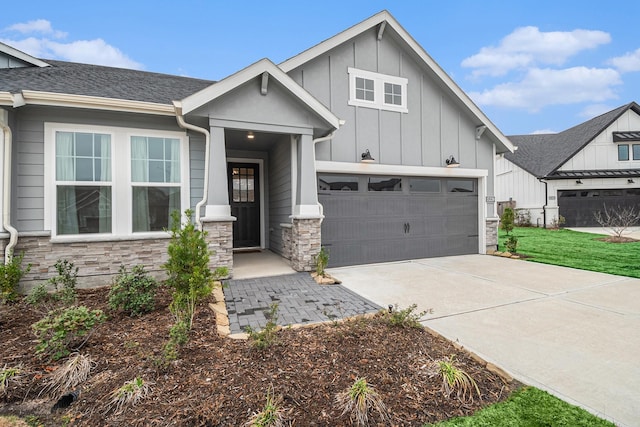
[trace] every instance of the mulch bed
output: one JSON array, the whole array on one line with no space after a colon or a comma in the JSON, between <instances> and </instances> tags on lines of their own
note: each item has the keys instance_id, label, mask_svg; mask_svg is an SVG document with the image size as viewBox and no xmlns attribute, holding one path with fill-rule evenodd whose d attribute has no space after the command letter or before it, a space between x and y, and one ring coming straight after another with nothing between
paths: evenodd
<instances>
[{"instance_id":1,"label":"mulch bed","mask_svg":"<svg viewBox=\"0 0 640 427\"><path fill-rule=\"evenodd\" d=\"M79 290L78 304L104 310L109 319L97 328L80 352L93 358L95 365L88 380L81 387L80 397L68 408L50 413L57 396L48 395L44 389L49 375L66 361L50 362L34 355L36 343L31 325L43 317L43 313L23 302L0 306L0 326L2 341L0 348L0 368L21 365L26 374L20 384L10 384L4 397L0 393L0 415L35 416L44 426L243 426L251 415L264 407L267 392L272 386L274 395L280 396L289 420L296 426L355 426L334 401L336 394L347 389L357 377L365 377L375 388L390 411L392 426L420 426L453 417L471 414L480 408L504 399L519 385L493 373L465 352L456 349L450 342L423 329L390 327L381 316L298 329L285 328L278 332L278 343L260 352L247 343L217 336L214 314L205 304L198 308L189 342L180 349L178 360L165 367L159 363L173 318L168 309L170 295L165 289L158 294L156 311L142 317L133 318L108 310L106 305L108 289ZM440 377L428 375L429 362L453 356L456 363L476 381L481 393L472 403L464 404L457 399L443 396ZM118 414L107 410L108 394L136 376L151 384L151 393L146 399Z\"/></svg>"}]
</instances>

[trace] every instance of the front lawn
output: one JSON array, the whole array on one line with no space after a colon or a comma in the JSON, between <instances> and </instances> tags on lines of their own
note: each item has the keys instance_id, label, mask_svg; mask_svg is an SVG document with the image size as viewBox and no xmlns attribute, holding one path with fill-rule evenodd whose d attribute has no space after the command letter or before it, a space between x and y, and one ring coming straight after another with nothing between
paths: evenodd
<instances>
[{"instance_id":1,"label":"front lawn","mask_svg":"<svg viewBox=\"0 0 640 427\"><path fill-rule=\"evenodd\" d=\"M578 407L569 404L541 390L531 387L526 387L514 393L507 401L490 406L479 411L473 416L453 419L436 424L437 427L514 427L547 426L601 427L614 427L613 423L601 419Z\"/></svg>"},{"instance_id":2,"label":"front lawn","mask_svg":"<svg viewBox=\"0 0 640 427\"><path fill-rule=\"evenodd\" d=\"M632 277L640 278L640 241L625 243L612 243L601 240L606 236L580 232L564 229L557 230L529 227L516 227L510 234L518 238L517 253L525 255L527 260L537 262L600 272ZM499 250L505 250L505 242L508 236L500 229L499 238Z\"/></svg>"}]
</instances>

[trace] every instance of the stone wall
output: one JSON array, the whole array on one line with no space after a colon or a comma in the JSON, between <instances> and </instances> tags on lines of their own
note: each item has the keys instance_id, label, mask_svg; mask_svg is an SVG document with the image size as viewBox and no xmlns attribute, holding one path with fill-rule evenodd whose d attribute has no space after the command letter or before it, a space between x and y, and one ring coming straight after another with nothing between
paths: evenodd
<instances>
[{"instance_id":1,"label":"stone wall","mask_svg":"<svg viewBox=\"0 0 640 427\"><path fill-rule=\"evenodd\" d=\"M282 232L282 257L288 260L291 260L292 244L292 240L291 236L292 230L292 224L281 224Z\"/></svg>"},{"instance_id":2,"label":"stone wall","mask_svg":"<svg viewBox=\"0 0 640 427\"><path fill-rule=\"evenodd\" d=\"M207 232L206 238L209 243L209 248L212 252L210 259L210 267L212 271L219 267L227 267L229 273L228 277L231 277L233 273L233 221L207 221L202 219L203 231Z\"/></svg>"},{"instance_id":3,"label":"stone wall","mask_svg":"<svg viewBox=\"0 0 640 427\"><path fill-rule=\"evenodd\" d=\"M498 232L499 218L486 218L486 251L493 251L497 250L498 244Z\"/></svg>"},{"instance_id":4,"label":"stone wall","mask_svg":"<svg viewBox=\"0 0 640 427\"><path fill-rule=\"evenodd\" d=\"M294 218L291 230L291 265L294 270L299 271L311 271L315 269L315 259L321 248L321 219L307 219L309 218L302 219Z\"/></svg>"},{"instance_id":5,"label":"stone wall","mask_svg":"<svg viewBox=\"0 0 640 427\"><path fill-rule=\"evenodd\" d=\"M166 262L169 239L165 237L156 239L120 240L93 242L52 243L49 235L39 236L20 236L14 252L17 255L24 252L23 267L30 263L32 270L20 281L20 292L27 293L34 287L57 275L54 265L58 260L63 259L73 262L78 269L78 288L96 287L111 284L121 265L131 267L141 263L151 275L159 279L167 277L161 265ZM3 239L0 244L3 258L8 239Z\"/></svg>"}]
</instances>

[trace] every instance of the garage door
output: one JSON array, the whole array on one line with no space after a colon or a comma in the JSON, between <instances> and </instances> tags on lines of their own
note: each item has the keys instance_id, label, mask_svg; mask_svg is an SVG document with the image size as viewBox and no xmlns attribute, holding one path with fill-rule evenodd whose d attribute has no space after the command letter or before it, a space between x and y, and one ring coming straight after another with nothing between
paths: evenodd
<instances>
[{"instance_id":1,"label":"garage door","mask_svg":"<svg viewBox=\"0 0 640 427\"><path fill-rule=\"evenodd\" d=\"M562 190L558 191L558 200L559 212L565 219L564 227L595 227L600 226L595 219L595 212L603 210L603 206L606 205L607 209L628 206L637 208L640 207L640 189L590 189L588 190Z\"/></svg>"},{"instance_id":2,"label":"garage door","mask_svg":"<svg viewBox=\"0 0 640 427\"><path fill-rule=\"evenodd\" d=\"M455 179L373 176L318 175L319 201L323 205L325 218L322 224L322 244L330 253L329 266L340 266L442 256L478 253L478 208L477 179Z\"/></svg>"}]
</instances>

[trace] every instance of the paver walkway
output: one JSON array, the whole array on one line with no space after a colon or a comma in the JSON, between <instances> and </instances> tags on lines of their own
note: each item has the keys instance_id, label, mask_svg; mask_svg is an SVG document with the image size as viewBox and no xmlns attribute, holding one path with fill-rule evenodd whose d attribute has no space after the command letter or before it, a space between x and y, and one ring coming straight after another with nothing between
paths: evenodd
<instances>
[{"instance_id":1,"label":"paver walkway","mask_svg":"<svg viewBox=\"0 0 640 427\"><path fill-rule=\"evenodd\" d=\"M276 276L224 281L224 291L231 333L245 332L247 326L256 329L264 328L268 320L265 315L269 310L271 304L278 303L278 324L284 326L288 325L314 323L379 311L381 307L341 285L318 285L310 276L308 272Z\"/></svg>"}]
</instances>

